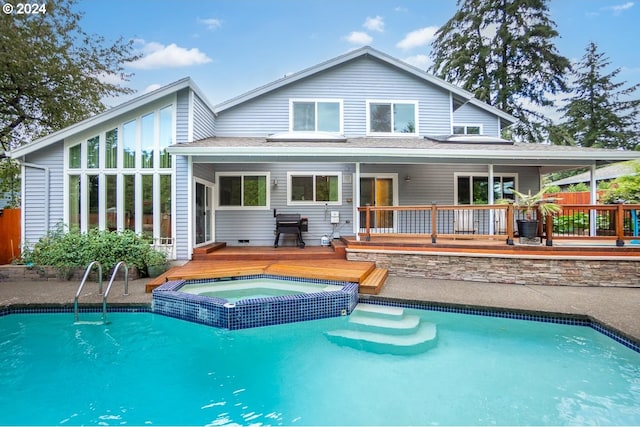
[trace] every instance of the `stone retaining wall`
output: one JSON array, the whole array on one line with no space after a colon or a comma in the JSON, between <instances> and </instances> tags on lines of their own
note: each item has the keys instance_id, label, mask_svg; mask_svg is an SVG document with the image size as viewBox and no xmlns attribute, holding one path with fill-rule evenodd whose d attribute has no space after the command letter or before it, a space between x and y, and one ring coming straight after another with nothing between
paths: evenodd
<instances>
[{"instance_id":1,"label":"stone retaining wall","mask_svg":"<svg viewBox=\"0 0 640 427\"><path fill-rule=\"evenodd\" d=\"M353 261L368 261L375 262L377 267L389 269L389 275L401 277L420 277L437 279L473 281L512 284L527 285L576 286L611 286L640 287L640 260L624 258L595 259L584 257L568 257L564 259L539 256L522 257L469 254L438 254L406 251L379 251L347 249L347 259Z\"/></svg>"}]
</instances>

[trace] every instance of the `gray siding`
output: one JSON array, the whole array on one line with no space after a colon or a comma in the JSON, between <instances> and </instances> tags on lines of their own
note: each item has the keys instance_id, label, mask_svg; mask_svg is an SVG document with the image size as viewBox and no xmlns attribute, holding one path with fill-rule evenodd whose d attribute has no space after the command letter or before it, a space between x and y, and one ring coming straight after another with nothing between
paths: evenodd
<instances>
[{"instance_id":1,"label":"gray siding","mask_svg":"<svg viewBox=\"0 0 640 427\"><path fill-rule=\"evenodd\" d=\"M175 196L175 212L176 216L175 225L175 239L176 259L188 259L192 253L188 243L189 230L188 225L189 219L188 215L189 209L188 199L190 180L188 173L188 158L184 156L175 156L175 182L176 191Z\"/></svg>"},{"instance_id":2,"label":"gray siding","mask_svg":"<svg viewBox=\"0 0 640 427\"><path fill-rule=\"evenodd\" d=\"M55 228L57 224L62 224L63 218L64 191L63 184L63 144L59 142L28 156L24 161L30 164L48 168L49 178L49 188L46 188L46 171L33 167L26 167L23 179L24 192L22 196L22 212L26 226L24 230L24 244L33 245L51 229ZM47 200L49 205L49 212L45 212Z\"/></svg>"},{"instance_id":3,"label":"gray siding","mask_svg":"<svg viewBox=\"0 0 640 427\"><path fill-rule=\"evenodd\" d=\"M193 114L194 118L193 131L193 140L195 141L206 138L215 136L215 118L213 113L202 99L195 93L193 95Z\"/></svg>"},{"instance_id":4,"label":"gray siding","mask_svg":"<svg viewBox=\"0 0 640 427\"><path fill-rule=\"evenodd\" d=\"M497 117L484 110L483 110L476 106L469 104L464 104L453 113L453 120L454 124L482 124L483 128L483 135L500 136L499 121Z\"/></svg>"},{"instance_id":5,"label":"gray siding","mask_svg":"<svg viewBox=\"0 0 640 427\"><path fill-rule=\"evenodd\" d=\"M258 137L289 131L289 100L293 98L333 98L342 99L344 103L344 134L348 137L357 137L366 135L366 100L380 99L385 100L417 100L419 104L419 129L421 135L448 134L451 126L450 103L449 93L401 70L371 58L363 57L297 82L238 106L220 113L217 121L216 128L218 136L253 136Z\"/></svg>"},{"instance_id":6,"label":"gray siding","mask_svg":"<svg viewBox=\"0 0 640 427\"><path fill-rule=\"evenodd\" d=\"M321 237L325 234L331 235L334 229L330 222L330 211L340 211L340 223L335 229L343 234L352 234L352 214L353 204L346 200L353 197L353 188L351 182L345 182L345 175L351 176L353 169L353 164L315 164L282 163L273 165L265 164L253 164L248 167L243 168L239 165L218 164L210 166L217 172L228 171L271 171L270 180L278 179L278 187L270 186L270 210L217 210L215 214L216 240L225 242L229 245L240 245L239 240L249 240L251 245L272 245L274 241L275 220L273 216L273 209L277 209L278 213L298 213L309 219L309 231L303 235L307 245L319 245ZM341 172L343 176L342 199L342 205L327 205L299 206L287 206L287 175L289 171L300 171L323 172L334 171ZM280 245L294 245L293 237L289 235L282 235Z\"/></svg>"},{"instance_id":7,"label":"gray siding","mask_svg":"<svg viewBox=\"0 0 640 427\"><path fill-rule=\"evenodd\" d=\"M324 234L331 235L334 229L330 222L330 212L336 210L340 212L340 223L335 229L342 235L352 235L354 231L353 204L356 200L353 183L347 176L353 176L355 168L353 164L315 164L282 163L278 164L253 164L249 166L234 164L195 164L194 168L200 176L226 171L239 172L252 171L256 172L269 171L271 182L276 178L279 183L277 187L271 186L270 210L215 210L216 241L225 241L228 245L240 245L242 241L248 241L250 245L272 245L274 238L274 228L273 208L282 213L298 213L309 218L309 232L303 234L307 245L320 245L320 239ZM428 205L434 202L441 204L454 204L454 172L487 173L487 165L361 165L361 173L398 174L398 200L400 205ZM287 174L291 171L341 171L343 177L342 206L287 206ZM496 166L493 173L518 173L519 189L526 191L530 188L534 191L538 185L537 167L518 167ZM281 240L281 244L295 245L292 237L287 236L288 241ZM404 181L407 174L412 178L409 182Z\"/></svg>"},{"instance_id":8,"label":"gray siding","mask_svg":"<svg viewBox=\"0 0 640 427\"><path fill-rule=\"evenodd\" d=\"M176 143L180 143L189 142L189 89L185 89L177 92L176 107Z\"/></svg>"}]
</instances>

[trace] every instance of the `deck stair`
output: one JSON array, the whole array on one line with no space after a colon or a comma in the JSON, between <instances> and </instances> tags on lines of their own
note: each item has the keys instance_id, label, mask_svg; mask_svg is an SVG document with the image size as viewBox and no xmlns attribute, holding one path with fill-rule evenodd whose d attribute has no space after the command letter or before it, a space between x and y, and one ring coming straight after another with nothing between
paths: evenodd
<instances>
[{"instance_id":1,"label":"deck stair","mask_svg":"<svg viewBox=\"0 0 640 427\"><path fill-rule=\"evenodd\" d=\"M403 308L361 303L354 308L349 320L347 328L327 332L326 334L330 340L338 344L352 347L360 350L398 355L418 354L428 350L436 344L437 333L435 324L421 321L419 316L406 314Z\"/></svg>"},{"instance_id":2,"label":"deck stair","mask_svg":"<svg viewBox=\"0 0 640 427\"><path fill-rule=\"evenodd\" d=\"M385 283L388 276L388 270L384 268L379 268L377 267L367 275L359 284L359 293L366 294L370 294L377 295L380 291Z\"/></svg>"}]
</instances>

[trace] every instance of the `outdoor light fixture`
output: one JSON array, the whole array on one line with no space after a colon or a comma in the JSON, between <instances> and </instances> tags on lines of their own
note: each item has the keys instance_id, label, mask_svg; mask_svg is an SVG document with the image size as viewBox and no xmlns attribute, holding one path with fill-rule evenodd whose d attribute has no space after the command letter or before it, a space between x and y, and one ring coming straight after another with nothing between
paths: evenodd
<instances>
[{"instance_id":1,"label":"outdoor light fixture","mask_svg":"<svg viewBox=\"0 0 640 427\"><path fill-rule=\"evenodd\" d=\"M404 182L409 182L411 181L411 177L408 175L406 175L404 179L406 181Z\"/></svg>"}]
</instances>

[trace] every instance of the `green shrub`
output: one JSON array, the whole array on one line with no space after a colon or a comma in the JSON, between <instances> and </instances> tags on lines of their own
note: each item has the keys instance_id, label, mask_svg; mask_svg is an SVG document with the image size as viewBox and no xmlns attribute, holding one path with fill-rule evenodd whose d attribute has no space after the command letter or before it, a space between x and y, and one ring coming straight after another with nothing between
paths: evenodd
<instances>
[{"instance_id":1,"label":"green shrub","mask_svg":"<svg viewBox=\"0 0 640 427\"><path fill-rule=\"evenodd\" d=\"M102 265L104 273L108 275L118 262L125 261L128 267L136 267L143 272L146 268L147 260L157 258L157 252L167 259L164 254L150 247L150 242L130 230L119 232L102 231L94 228L87 233L82 233L76 229L65 230L64 225L59 225L35 244L32 250L25 250L22 257L25 262L41 266L52 266L61 271L67 271L73 268L84 268L93 261L98 261Z\"/></svg>"},{"instance_id":2,"label":"green shrub","mask_svg":"<svg viewBox=\"0 0 640 427\"><path fill-rule=\"evenodd\" d=\"M557 185L550 185L545 187L546 189L545 193L548 194L556 194L561 192L561 187Z\"/></svg>"},{"instance_id":3,"label":"green shrub","mask_svg":"<svg viewBox=\"0 0 640 427\"><path fill-rule=\"evenodd\" d=\"M585 183L581 182L578 183L569 185L567 189L568 192L582 192L589 191L590 187Z\"/></svg>"},{"instance_id":4,"label":"green shrub","mask_svg":"<svg viewBox=\"0 0 640 427\"><path fill-rule=\"evenodd\" d=\"M589 226L589 214L582 212L576 212L571 215L564 215L558 216L553 218L553 227L554 233L563 234L572 234L578 231L586 230Z\"/></svg>"}]
</instances>

